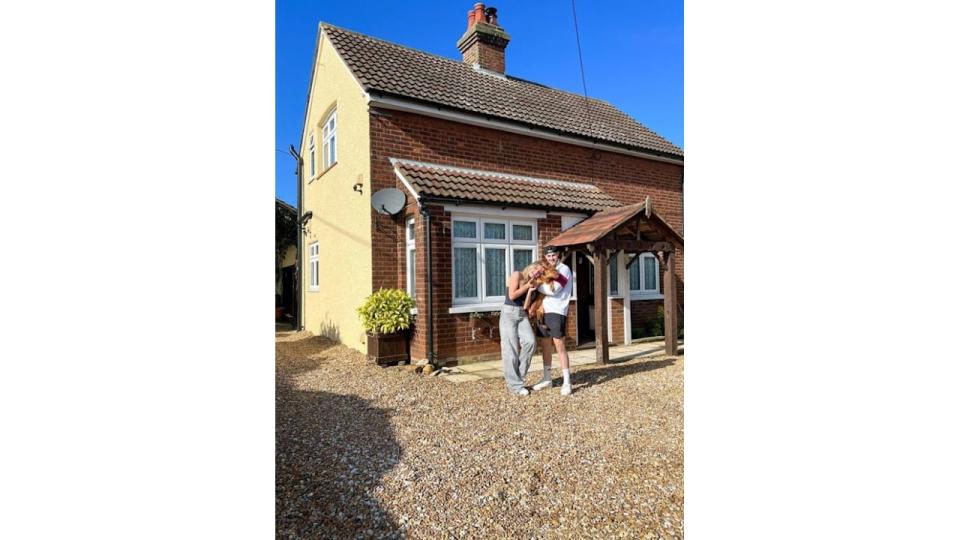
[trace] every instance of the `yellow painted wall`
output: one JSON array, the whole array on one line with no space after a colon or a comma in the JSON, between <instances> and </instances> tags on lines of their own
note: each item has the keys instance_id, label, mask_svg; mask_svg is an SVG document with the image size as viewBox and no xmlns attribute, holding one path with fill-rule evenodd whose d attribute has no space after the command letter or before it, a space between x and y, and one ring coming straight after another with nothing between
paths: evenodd
<instances>
[{"instance_id":1,"label":"yellow painted wall","mask_svg":"<svg viewBox=\"0 0 960 540\"><path fill-rule=\"evenodd\" d=\"M315 334L331 337L354 349L366 352L366 338L355 310L372 291L369 116L362 90L324 35L319 43L306 121L300 152L304 160L304 211L313 211L303 243L304 327ZM337 112L337 163L326 171L322 171L322 125L334 105ZM309 247L312 242L319 242L319 290L314 291L309 288ZM312 131L315 136L317 174L311 180L309 138ZM362 193L355 191L353 185L362 183Z\"/></svg>"}]
</instances>

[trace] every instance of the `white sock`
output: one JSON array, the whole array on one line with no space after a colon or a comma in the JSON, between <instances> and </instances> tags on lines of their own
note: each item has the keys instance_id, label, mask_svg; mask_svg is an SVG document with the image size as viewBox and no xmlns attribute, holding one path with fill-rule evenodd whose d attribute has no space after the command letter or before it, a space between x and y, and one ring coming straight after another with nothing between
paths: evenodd
<instances>
[{"instance_id":1,"label":"white sock","mask_svg":"<svg viewBox=\"0 0 960 540\"><path fill-rule=\"evenodd\" d=\"M562 370L563 378L563 385L570 385L570 374L569 369L564 369Z\"/></svg>"},{"instance_id":2,"label":"white sock","mask_svg":"<svg viewBox=\"0 0 960 540\"><path fill-rule=\"evenodd\" d=\"M544 365L543 368L543 379L544 381L553 379L552 378L551 373L552 366L550 365Z\"/></svg>"}]
</instances>

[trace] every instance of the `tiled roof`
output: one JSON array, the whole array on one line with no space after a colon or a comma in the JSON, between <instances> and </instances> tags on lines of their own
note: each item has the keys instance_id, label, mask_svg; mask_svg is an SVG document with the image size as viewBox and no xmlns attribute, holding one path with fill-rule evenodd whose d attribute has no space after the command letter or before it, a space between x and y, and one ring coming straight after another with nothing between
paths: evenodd
<instances>
[{"instance_id":1,"label":"tiled roof","mask_svg":"<svg viewBox=\"0 0 960 540\"><path fill-rule=\"evenodd\" d=\"M549 129L562 133L633 148L640 151L682 159L684 151L610 104L596 99L586 100L583 96L550 88L512 77L480 72L465 63L429 54L322 23L321 28L366 91L375 91L442 105L461 110Z\"/></svg>"},{"instance_id":2,"label":"tiled roof","mask_svg":"<svg viewBox=\"0 0 960 540\"><path fill-rule=\"evenodd\" d=\"M551 240L550 244L560 246L583 244L593 242L625 223L644 210L645 202L627 206L623 206L598 213L584 220L563 232Z\"/></svg>"},{"instance_id":3,"label":"tiled roof","mask_svg":"<svg viewBox=\"0 0 960 540\"><path fill-rule=\"evenodd\" d=\"M587 244L595 242L628 222L646 210L646 202L607 209L597 213L562 232L547 243L556 246L570 246ZM641 230L645 229L660 239L665 238L683 245L683 238L653 211L649 218L641 218L648 223Z\"/></svg>"},{"instance_id":4,"label":"tiled roof","mask_svg":"<svg viewBox=\"0 0 960 540\"><path fill-rule=\"evenodd\" d=\"M529 177L396 159L392 159L395 169L415 192L416 196L423 196L447 199L543 208L585 211L596 211L622 204L597 187L587 184Z\"/></svg>"}]
</instances>

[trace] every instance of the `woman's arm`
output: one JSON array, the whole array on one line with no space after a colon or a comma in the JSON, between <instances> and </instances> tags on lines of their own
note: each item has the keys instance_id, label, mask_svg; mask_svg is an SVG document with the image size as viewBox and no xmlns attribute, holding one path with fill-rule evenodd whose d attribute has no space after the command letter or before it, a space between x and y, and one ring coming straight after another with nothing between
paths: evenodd
<instances>
[{"instance_id":1,"label":"woman's arm","mask_svg":"<svg viewBox=\"0 0 960 540\"><path fill-rule=\"evenodd\" d=\"M515 300L519 298L530 290L530 284L526 283L521 286L519 282L521 277L521 272L513 272L510 277L509 282L508 295L511 300Z\"/></svg>"},{"instance_id":2,"label":"woman's arm","mask_svg":"<svg viewBox=\"0 0 960 540\"><path fill-rule=\"evenodd\" d=\"M527 290L526 296L523 307L524 310L529 310L536 289L531 287Z\"/></svg>"}]
</instances>

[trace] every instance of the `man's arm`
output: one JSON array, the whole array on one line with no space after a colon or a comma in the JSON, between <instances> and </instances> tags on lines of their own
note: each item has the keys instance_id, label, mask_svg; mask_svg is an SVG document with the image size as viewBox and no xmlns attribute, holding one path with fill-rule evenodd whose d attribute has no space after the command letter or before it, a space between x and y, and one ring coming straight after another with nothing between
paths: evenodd
<instances>
[{"instance_id":1,"label":"man's arm","mask_svg":"<svg viewBox=\"0 0 960 540\"><path fill-rule=\"evenodd\" d=\"M568 283L571 278L569 267L564 267L559 273L559 274L553 283L541 285L538 290L542 293L551 296L555 295L558 292Z\"/></svg>"}]
</instances>

